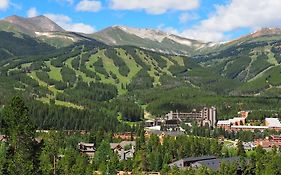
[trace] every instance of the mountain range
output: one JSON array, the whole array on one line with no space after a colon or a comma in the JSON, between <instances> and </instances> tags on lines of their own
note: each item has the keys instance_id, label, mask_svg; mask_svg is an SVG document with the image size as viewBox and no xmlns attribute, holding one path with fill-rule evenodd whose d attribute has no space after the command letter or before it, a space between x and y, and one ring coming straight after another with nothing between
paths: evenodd
<instances>
[{"instance_id":1,"label":"mountain range","mask_svg":"<svg viewBox=\"0 0 281 175\"><path fill-rule=\"evenodd\" d=\"M97 93L104 94L108 98L97 98L98 102L112 98L113 91L115 87L118 95L137 90L143 90L155 87L170 88L183 87L187 86L218 94L230 95L263 96L280 96L281 84L281 28L265 28L232 41L221 43L209 43L185 38L154 29L141 29L123 26L113 26L92 34L68 32L45 16L41 16L30 18L25 18L17 16L11 16L0 21L0 75L14 81L14 89L29 91L38 99L45 102L49 99L54 99L61 104L76 105L83 105L75 100L74 96L78 94L82 87L90 96ZM102 85L94 85L103 88L95 88L96 92L92 92L91 83L98 83ZM89 89L85 90L88 83Z\"/></svg>"}]
</instances>

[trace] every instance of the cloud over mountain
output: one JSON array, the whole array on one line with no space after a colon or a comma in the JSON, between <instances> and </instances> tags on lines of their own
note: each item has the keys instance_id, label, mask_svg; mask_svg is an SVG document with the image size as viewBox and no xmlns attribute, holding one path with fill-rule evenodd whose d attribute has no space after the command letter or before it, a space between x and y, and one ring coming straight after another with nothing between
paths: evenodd
<instances>
[{"instance_id":1,"label":"cloud over mountain","mask_svg":"<svg viewBox=\"0 0 281 175\"><path fill-rule=\"evenodd\" d=\"M79 11L97 12L101 9L102 5L103 4L99 1L93 0L83 0L79 2L76 6L76 10Z\"/></svg>"},{"instance_id":2,"label":"cloud over mountain","mask_svg":"<svg viewBox=\"0 0 281 175\"><path fill-rule=\"evenodd\" d=\"M85 33L90 34L88 33L92 33L96 30L91 26L83 23L73 23L72 19L68 16L61 14L53 14L49 13L47 14L43 14L55 22L63 28L68 31L78 32Z\"/></svg>"},{"instance_id":3,"label":"cloud over mountain","mask_svg":"<svg viewBox=\"0 0 281 175\"><path fill-rule=\"evenodd\" d=\"M174 10L185 11L195 9L199 7L199 0L111 0L110 2L110 6L112 9L119 10L143 10L150 14L161 14L165 13L170 10Z\"/></svg>"}]
</instances>

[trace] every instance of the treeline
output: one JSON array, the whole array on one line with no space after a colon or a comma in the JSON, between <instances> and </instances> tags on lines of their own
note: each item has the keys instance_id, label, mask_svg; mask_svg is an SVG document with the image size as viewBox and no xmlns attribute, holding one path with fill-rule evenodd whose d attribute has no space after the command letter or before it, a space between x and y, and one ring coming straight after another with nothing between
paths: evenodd
<instances>
[{"instance_id":1,"label":"treeline","mask_svg":"<svg viewBox=\"0 0 281 175\"><path fill-rule=\"evenodd\" d=\"M137 105L133 99L125 98L119 98L114 101L112 105L116 105L117 107L117 111L121 113L122 118L124 121L137 122L143 120L144 116L144 111L138 104Z\"/></svg>"},{"instance_id":2,"label":"treeline","mask_svg":"<svg viewBox=\"0 0 281 175\"><path fill-rule=\"evenodd\" d=\"M131 91L142 89L149 89L153 87L153 85L154 79L148 74L147 70L143 69L139 71L133 79L128 86L128 90Z\"/></svg>"},{"instance_id":3,"label":"treeline","mask_svg":"<svg viewBox=\"0 0 281 175\"><path fill-rule=\"evenodd\" d=\"M0 31L0 41L1 39L0 48L1 48L0 52L1 54L0 59L6 59L10 57L18 56L37 55L45 54L51 52L55 50L55 48L47 44L42 42L38 42L38 41L26 35L22 34L21 33L22 37L16 37L15 38L14 33L2 31Z\"/></svg>"},{"instance_id":4,"label":"treeline","mask_svg":"<svg viewBox=\"0 0 281 175\"><path fill-rule=\"evenodd\" d=\"M125 131L129 130L130 132L130 127L122 123L117 120L117 112L112 111L107 109L101 105L97 105L92 109L86 109L82 110L71 108L64 107L53 105L42 104L41 102L33 101L28 104L31 118L35 123L38 128L42 129L46 129L69 130L97 130L101 129L105 131Z\"/></svg>"},{"instance_id":5,"label":"treeline","mask_svg":"<svg viewBox=\"0 0 281 175\"><path fill-rule=\"evenodd\" d=\"M224 96L220 95L215 95L213 92L203 91L199 89L191 87L167 88L163 88L159 87L154 89L139 91L135 92L138 100L143 104L148 104L147 109L149 111L154 115L159 116L164 114L170 111L175 111L188 112L194 109L200 110L204 106L216 106L217 110L218 119L225 119L232 118L238 115L237 112L243 110L263 111L269 115L275 113L279 114L280 112L279 106L281 105L281 101L280 98L254 97Z\"/></svg>"},{"instance_id":6,"label":"treeline","mask_svg":"<svg viewBox=\"0 0 281 175\"><path fill-rule=\"evenodd\" d=\"M1 113L1 133L8 135L8 143L2 142L0 146L0 174L10 175L19 174L23 175L44 174L67 174L71 175L82 174L93 174L96 170L103 174L115 174L119 171L128 171L137 174L148 171L160 172L164 175L172 174L179 175L183 174L200 175L235 175L239 172L246 174L264 174L277 175L281 173L279 166L281 159L281 153L277 151L277 147L273 147L271 152L267 152L259 146L252 151L247 153L244 149L241 141L238 141L236 149L228 148L224 146L223 142L211 138L183 135L176 138L167 136L163 138L153 135L146 137L142 125L139 125L136 134L136 145L134 157L127 160L119 161L118 155L111 150L109 143L121 141L112 138L112 130L110 130L111 123L107 121L107 127L95 127L89 134L83 135L75 134L67 135L59 131L51 131L48 133L35 134L36 126L29 114L28 109L21 98L15 96L11 102L7 104ZM222 163L218 171L214 171L205 167L194 169L179 170L178 168L170 168L168 164L177 160L188 157L204 156L205 155L213 155L219 157L240 156L240 163ZM82 142L94 143L97 149L93 158L86 157L77 150L77 143Z\"/></svg>"},{"instance_id":7,"label":"treeline","mask_svg":"<svg viewBox=\"0 0 281 175\"><path fill-rule=\"evenodd\" d=\"M64 92L57 95L57 99L59 100L72 102L76 104L86 105L90 104L94 102L106 101L112 99L118 95L118 93L117 89L114 85L95 82L86 83L82 81L80 76L79 80L74 88L70 88L66 89L65 90Z\"/></svg>"}]
</instances>

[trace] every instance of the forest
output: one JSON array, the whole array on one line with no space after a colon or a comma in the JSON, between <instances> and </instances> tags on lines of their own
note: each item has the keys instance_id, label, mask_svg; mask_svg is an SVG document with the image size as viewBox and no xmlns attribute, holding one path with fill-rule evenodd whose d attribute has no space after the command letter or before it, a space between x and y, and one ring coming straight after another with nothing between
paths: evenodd
<instances>
[{"instance_id":1,"label":"forest","mask_svg":"<svg viewBox=\"0 0 281 175\"><path fill-rule=\"evenodd\" d=\"M227 174L232 175L236 175L238 166L241 171L245 174L254 174L258 175L263 174L277 175L281 173L280 165L281 153L277 151L277 148L273 148L272 151L267 152L260 147L256 147L253 151L245 151L240 140L236 149L232 149L225 147L223 143L216 139L204 137L197 137L185 135L176 138L166 137L160 142L159 137L155 135L147 138L141 124L137 127L136 138L136 151L133 158L127 160L119 161L117 154L110 149L109 143L121 141L112 137L112 132L103 130L93 131L86 135L76 134L67 134L57 131L51 131L47 133L36 133L36 123L29 115L29 109L25 104L22 98L15 96L5 107L1 113L1 133L8 136L7 142L2 142L0 148L0 174L6 175L19 174L25 175L40 174L92 174L97 171L103 174L116 174L117 171L130 171L139 174L146 171L157 171L165 175L171 174L218 175L222 175ZM190 156L200 156L203 155L214 155L220 157L239 156L241 160L241 164L222 163L219 171L213 171L204 167L196 169L188 169L184 171L174 168L169 168L168 164L173 161ZM97 149L92 160L77 151L77 143L82 141L96 144Z\"/></svg>"}]
</instances>

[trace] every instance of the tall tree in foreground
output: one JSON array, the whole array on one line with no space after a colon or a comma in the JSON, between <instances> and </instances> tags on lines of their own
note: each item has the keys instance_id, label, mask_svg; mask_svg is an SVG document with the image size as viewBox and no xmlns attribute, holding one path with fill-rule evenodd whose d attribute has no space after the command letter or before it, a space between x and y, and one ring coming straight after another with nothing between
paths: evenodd
<instances>
[{"instance_id":1,"label":"tall tree in foreground","mask_svg":"<svg viewBox=\"0 0 281 175\"><path fill-rule=\"evenodd\" d=\"M25 104L23 99L19 97L14 97L10 103L4 108L3 115L3 119L2 124L3 122L4 133L9 137L8 142L9 145L8 152L7 170L8 174L16 174L27 175L34 174L35 168L33 162L35 156L34 149L34 141L35 127L31 121L28 113L28 109Z\"/></svg>"}]
</instances>

